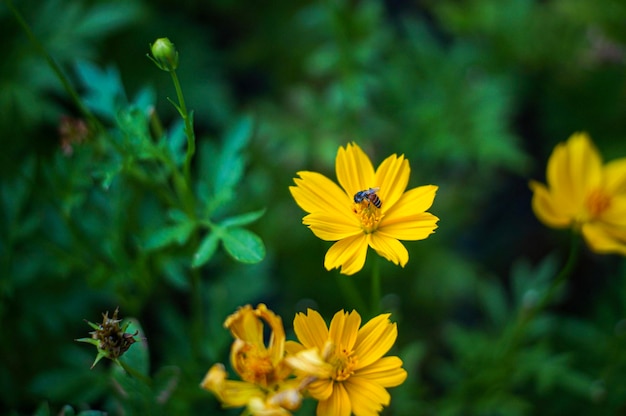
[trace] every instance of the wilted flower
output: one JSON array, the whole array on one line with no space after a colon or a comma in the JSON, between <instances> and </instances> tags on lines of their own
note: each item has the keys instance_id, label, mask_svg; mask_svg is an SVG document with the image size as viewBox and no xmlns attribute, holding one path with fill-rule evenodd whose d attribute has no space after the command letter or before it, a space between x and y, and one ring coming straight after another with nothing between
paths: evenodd
<instances>
[{"instance_id":1,"label":"wilted flower","mask_svg":"<svg viewBox=\"0 0 626 416\"><path fill-rule=\"evenodd\" d=\"M409 162L403 156L391 155L375 170L369 158L358 145L353 143L339 148L336 160L336 173L340 186L319 173L306 171L297 172L300 177L293 179L296 185L289 188L292 195L299 206L308 213L302 220L316 236L325 241L336 241L326 253L324 265L328 270L341 267L341 273L351 275L361 270L365 262L368 246L388 260L403 267L408 261L409 255L407 250L399 240L421 240L427 238L437 227L438 218L427 211L432 205L438 187L433 185L422 186L406 191L410 173Z\"/></svg>"},{"instance_id":2,"label":"wilted flower","mask_svg":"<svg viewBox=\"0 0 626 416\"><path fill-rule=\"evenodd\" d=\"M397 386L405 381L407 374L403 368L401 359L396 356L384 356L395 343L397 335L397 326L389 321L390 314L378 315L360 328L361 317L355 310L350 313L338 311L333 318L329 329L318 312L309 309L306 314L298 313L294 320L294 329L300 343L288 342L287 347L289 354L287 358L288 363L301 373L312 378L307 388L308 393L319 402L317 408L317 416L348 416L353 413L357 416L376 415L390 403L390 395L385 388Z\"/></svg>"},{"instance_id":3,"label":"wilted flower","mask_svg":"<svg viewBox=\"0 0 626 416\"><path fill-rule=\"evenodd\" d=\"M603 164L602 158L586 133L574 133L567 142L558 144L549 159L547 167L547 186L535 181L530 181L530 186L533 191L532 207L535 214L544 224L554 228L572 228L581 232L589 247L594 251L600 253L618 253L626 256L626 157Z\"/></svg>"},{"instance_id":4,"label":"wilted flower","mask_svg":"<svg viewBox=\"0 0 626 416\"><path fill-rule=\"evenodd\" d=\"M128 320L121 328L119 324L122 320L118 318L119 307L115 309L112 319L108 317L108 311L103 314L103 320L102 324L96 324L86 321L95 331L90 332L92 338L85 338L77 339L76 341L89 343L96 346L98 353L96 358L91 367L92 368L104 357L115 361L125 353L129 349L131 345L137 341L134 337L138 335L138 330L134 333L127 333L126 330L130 324Z\"/></svg>"},{"instance_id":5,"label":"wilted flower","mask_svg":"<svg viewBox=\"0 0 626 416\"><path fill-rule=\"evenodd\" d=\"M259 304L255 310L247 304L226 319L224 326L230 330L235 340L232 345L230 357L232 367L243 381L227 380L227 374L222 364L213 365L201 383L201 387L212 392L227 407L246 407L251 414L259 416L278 416L289 415L291 410L299 408L302 398L300 391L300 381L290 377L293 371L284 360L285 350L285 334L281 318L268 309L265 304ZM271 331L268 344L264 343L264 323L268 325Z\"/></svg>"}]
</instances>

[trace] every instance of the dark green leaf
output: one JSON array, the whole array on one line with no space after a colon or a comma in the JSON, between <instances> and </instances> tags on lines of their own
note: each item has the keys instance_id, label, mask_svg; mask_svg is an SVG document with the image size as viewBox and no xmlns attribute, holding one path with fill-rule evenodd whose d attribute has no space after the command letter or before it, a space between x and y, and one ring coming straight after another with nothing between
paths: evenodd
<instances>
[{"instance_id":1,"label":"dark green leaf","mask_svg":"<svg viewBox=\"0 0 626 416\"><path fill-rule=\"evenodd\" d=\"M236 260L243 263L247 263L251 264L260 262L265 257L265 247L260 237L253 233L243 228L228 228L222 237L222 241L227 252Z\"/></svg>"}]
</instances>

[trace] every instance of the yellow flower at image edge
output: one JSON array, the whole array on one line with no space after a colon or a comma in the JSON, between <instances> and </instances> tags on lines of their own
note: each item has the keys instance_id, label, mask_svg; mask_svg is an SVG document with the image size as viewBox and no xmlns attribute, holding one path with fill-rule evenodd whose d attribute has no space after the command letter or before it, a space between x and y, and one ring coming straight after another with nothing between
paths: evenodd
<instances>
[{"instance_id":1,"label":"yellow flower at image edge","mask_svg":"<svg viewBox=\"0 0 626 416\"><path fill-rule=\"evenodd\" d=\"M626 256L626 157L603 164L602 158L586 133L575 133L566 142L557 145L549 159L547 167L547 186L535 181L529 182L533 192L532 207L537 218L548 226L555 228L572 228L581 232L589 247L597 253L618 253Z\"/></svg>"},{"instance_id":2,"label":"yellow flower at image edge","mask_svg":"<svg viewBox=\"0 0 626 416\"><path fill-rule=\"evenodd\" d=\"M299 178L293 179L296 185L289 188L292 195L299 206L308 213L303 219L303 223L308 226L319 239L335 242L325 256L324 266L328 270L341 267L341 273L351 275L362 269L365 262L368 247L372 247L378 254L397 265L404 267L408 261L408 251L399 240L421 240L427 238L437 227L438 218L427 211L433 203L437 187L433 185L422 186L405 191L408 184L410 172L409 162L403 156L391 155L375 170L369 158L358 145L353 143L339 148L336 160L336 175L340 186L320 173L306 171L298 172Z\"/></svg>"},{"instance_id":3,"label":"yellow flower at image edge","mask_svg":"<svg viewBox=\"0 0 626 416\"><path fill-rule=\"evenodd\" d=\"M307 314L299 313L294 320L294 330L300 343L287 342L286 348L289 354L286 359L290 365L302 373L310 376L312 380L306 389L312 397L319 401L317 408L317 416L376 415L390 403L390 395L385 388L398 386L405 381L407 374L403 368L401 358L394 356L384 356L394 344L397 336L397 326L389 321L389 314L382 314L372 319L360 328L361 317L355 310L350 313L338 311L333 318L329 329L318 312L308 309Z\"/></svg>"},{"instance_id":4,"label":"yellow flower at image edge","mask_svg":"<svg viewBox=\"0 0 626 416\"><path fill-rule=\"evenodd\" d=\"M291 415L290 411L299 408L302 399L298 380L289 377L292 372L284 360L285 342L285 334L281 318L268 309L264 304L259 304L256 309L246 305L227 318L224 325L232 334L235 339L231 348L231 365L242 380L227 380L226 370L222 364L213 365L201 383L201 387L214 393L225 407L247 407L248 412L253 415L274 416ZM267 346L264 340L264 323L268 325L271 332Z\"/></svg>"}]
</instances>

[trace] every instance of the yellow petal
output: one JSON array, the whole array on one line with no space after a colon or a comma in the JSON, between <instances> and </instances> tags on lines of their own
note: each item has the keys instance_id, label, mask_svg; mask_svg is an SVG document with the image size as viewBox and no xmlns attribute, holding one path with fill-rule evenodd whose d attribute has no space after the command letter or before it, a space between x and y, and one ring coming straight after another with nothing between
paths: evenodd
<instances>
[{"instance_id":1,"label":"yellow petal","mask_svg":"<svg viewBox=\"0 0 626 416\"><path fill-rule=\"evenodd\" d=\"M593 251L601 254L612 253L617 253L622 255L626 255L626 230L613 230L609 227L606 227L599 223L588 223L583 225L582 229L582 233L588 245Z\"/></svg>"},{"instance_id":2,"label":"yellow petal","mask_svg":"<svg viewBox=\"0 0 626 416\"><path fill-rule=\"evenodd\" d=\"M353 215L349 217L333 215L335 213L317 212L303 217L303 223L308 226L315 235L319 238L326 241L336 241L363 233L360 223L357 217Z\"/></svg>"},{"instance_id":3,"label":"yellow petal","mask_svg":"<svg viewBox=\"0 0 626 416\"><path fill-rule=\"evenodd\" d=\"M337 154L336 161L336 174L339 183L348 194L352 197L356 192L378 186L375 182L375 175L373 166L369 158L357 144L353 143L349 143L346 148L340 147Z\"/></svg>"},{"instance_id":4,"label":"yellow petal","mask_svg":"<svg viewBox=\"0 0 626 416\"><path fill-rule=\"evenodd\" d=\"M234 338L240 339L259 348L264 348L263 333L263 323L256 315L251 305L246 305L241 307L227 318L224 324L225 327L230 330Z\"/></svg>"},{"instance_id":5,"label":"yellow petal","mask_svg":"<svg viewBox=\"0 0 626 416\"><path fill-rule=\"evenodd\" d=\"M408 261L409 257L408 251L402 243L384 232L379 230L371 235L369 245L381 256L397 265L404 267Z\"/></svg>"},{"instance_id":6,"label":"yellow petal","mask_svg":"<svg viewBox=\"0 0 626 416\"><path fill-rule=\"evenodd\" d=\"M311 383L307 388L308 393L314 398L319 401L327 400L333 392L334 383L332 379L328 379L326 380L317 380Z\"/></svg>"},{"instance_id":7,"label":"yellow petal","mask_svg":"<svg viewBox=\"0 0 626 416\"><path fill-rule=\"evenodd\" d=\"M565 206L558 204L545 186L535 181L531 181L529 185L533 192L532 203L532 208L538 219L548 226L556 228L562 228L569 227L573 219L574 213L570 211L570 206Z\"/></svg>"},{"instance_id":8,"label":"yellow petal","mask_svg":"<svg viewBox=\"0 0 626 416\"><path fill-rule=\"evenodd\" d=\"M409 181L410 171L409 163L402 154L399 158L395 154L386 158L381 164L376 171L376 176L375 183L380 189L378 193L382 203L382 212L386 212L387 208L393 207L403 194Z\"/></svg>"},{"instance_id":9,"label":"yellow petal","mask_svg":"<svg viewBox=\"0 0 626 416\"><path fill-rule=\"evenodd\" d=\"M367 367L360 369L356 372L356 376L373 381L384 387L394 387L403 383L407 377L407 372L402 367L402 361L399 357L393 356L384 357Z\"/></svg>"},{"instance_id":10,"label":"yellow petal","mask_svg":"<svg viewBox=\"0 0 626 416\"><path fill-rule=\"evenodd\" d=\"M342 310L336 313L331 322L329 332L330 339L334 342L337 347L350 351L352 350L357 338L361 319L360 315L355 311L348 313Z\"/></svg>"},{"instance_id":11,"label":"yellow petal","mask_svg":"<svg viewBox=\"0 0 626 416\"><path fill-rule=\"evenodd\" d=\"M305 349L305 347L301 344L297 342L293 341L286 341L285 346L285 351L287 355L294 355Z\"/></svg>"},{"instance_id":12,"label":"yellow petal","mask_svg":"<svg viewBox=\"0 0 626 416\"><path fill-rule=\"evenodd\" d=\"M346 389L350 398L353 413L360 416L377 416L382 410L384 405L389 405L391 397L384 387L365 379L357 377L351 377L346 384Z\"/></svg>"},{"instance_id":13,"label":"yellow petal","mask_svg":"<svg viewBox=\"0 0 626 416\"><path fill-rule=\"evenodd\" d=\"M397 328L396 324L389 321L389 314L381 314L369 321L359 330L355 351L356 355L359 357L358 368L366 367L378 360L389 351L395 342L397 337Z\"/></svg>"},{"instance_id":14,"label":"yellow petal","mask_svg":"<svg viewBox=\"0 0 626 416\"><path fill-rule=\"evenodd\" d=\"M326 254L324 263L324 267L328 270L341 267L341 274L351 275L361 270L365 262L369 239L368 235L360 234L355 236L346 238L338 241L332 245Z\"/></svg>"},{"instance_id":15,"label":"yellow petal","mask_svg":"<svg viewBox=\"0 0 626 416\"><path fill-rule=\"evenodd\" d=\"M564 206L579 207L583 205L588 191L596 187L600 184L602 176L602 158L586 133L574 133L566 143L561 143L556 146L548 162L547 173L547 181L551 192L557 203Z\"/></svg>"},{"instance_id":16,"label":"yellow petal","mask_svg":"<svg viewBox=\"0 0 626 416\"><path fill-rule=\"evenodd\" d=\"M316 416L351 416L351 406L350 399L342 383L334 383L333 393L331 395L327 400L320 401L317 407Z\"/></svg>"},{"instance_id":17,"label":"yellow petal","mask_svg":"<svg viewBox=\"0 0 626 416\"><path fill-rule=\"evenodd\" d=\"M305 348L317 348L321 351L323 350L325 343L329 338L329 333L325 322L321 316L316 310L308 309L306 315L302 313L297 313L293 321L295 335Z\"/></svg>"},{"instance_id":18,"label":"yellow petal","mask_svg":"<svg viewBox=\"0 0 626 416\"><path fill-rule=\"evenodd\" d=\"M605 181L605 188L608 193L613 195L622 194L626 194L626 158L620 158L606 164L604 169Z\"/></svg>"},{"instance_id":19,"label":"yellow petal","mask_svg":"<svg viewBox=\"0 0 626 416\"><path fill-rule=\"evenodd\" d=\"M332 213L333 216L349 218L353 216L350 209L353 203L351 195L350 197L336 184L325 176L315 172L302 171L297 173L301 178L294 178L295 186L288 187L297 204L305 211L309 213L321 212Z\"/></svg>"},{"instance_id":20,"label":"yellow petal","mask_svg":"<svg viewBox=\"0 0 626 416\"><path fill-rule=\"evenodd\" d=\"M321 355L318 348L312 348L303 350L294 355L290 355L284 358L285 362L292 368L308 375L323 379L330 378L334 372L334 368L331 364L327 363Z\"/></svg>"},{"instance_id":21,"label":"yellow petal","mask_svg":"<svg viewBox=\"0 0 626 416\"><path fill-rule=\"evenodd\" d=\"M438 228L437 224L439 218L427 212L399 218L395 216L387 216L382 219L376 234L400 240L410 241L423 240L433 233Z\"/></svg>"},{"instance_id":22,"label":"yellow petal","mask_svg":"<svg viewBox=\"0 0 626 416\"><path fill-rule=\"evenodd\" d=\"M622 228L626 227L626 195L619 195L611 198L611 202L609 207L602 213L599 219L608 226L618 228Z\"/></svg>"}]
</instances>

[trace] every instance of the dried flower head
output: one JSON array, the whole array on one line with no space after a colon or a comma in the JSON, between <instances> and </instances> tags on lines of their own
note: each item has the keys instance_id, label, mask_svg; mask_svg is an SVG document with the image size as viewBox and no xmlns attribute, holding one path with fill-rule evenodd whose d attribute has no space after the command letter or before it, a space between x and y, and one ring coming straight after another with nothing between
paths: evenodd
<instances>
[{"instance_id":1,"label":"dried flower head","mask_svg":"<svg viewBox=\"0 0 626 416\"><path fill-rule=\"evenodd\" d=\"M104 357L115 361L125 353L129 349L131 345L137 341L134 337L138 335L138 330L134 333L127 333L126 330L131 322L127 321L123 326L120 326L121 319L118 319L119 308L116 308L112 317L109 319L108 311L103 314L103 322L100 324L96 324L86 321L95 331L90 332L91 337L78 339L76 341L89 343L97 347L98 354L94 362L91 367L92 368Z\"/></svg>"}]
</instances>

